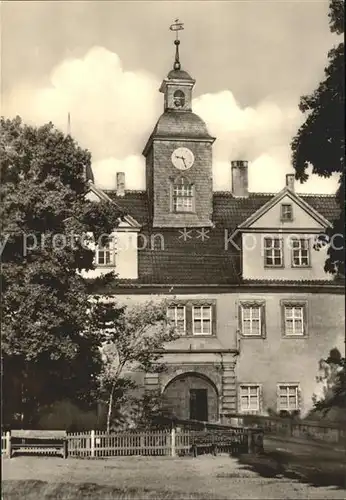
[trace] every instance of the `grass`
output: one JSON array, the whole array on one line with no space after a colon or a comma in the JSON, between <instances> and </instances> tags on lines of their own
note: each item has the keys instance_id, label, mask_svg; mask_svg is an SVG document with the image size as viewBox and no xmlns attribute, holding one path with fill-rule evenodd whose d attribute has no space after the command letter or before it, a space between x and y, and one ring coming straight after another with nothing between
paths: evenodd
<instances>
[{"instance_id":1,"label":"grass","mask_svg":"<svg viewBox=\"0 0 346 500\"><path fill-rule=\"evenodd\" d=\"M195 493L191 493L187 494L179 491L154 490L145 488L141 489L137 488L119 488L112 486L104 486L94 483L49 483L45 481L35 480L8 480L3 483L2 491L4 499L19 500L19 499L34 500L44 499L51 500L85 500L83 499L126 500L208 500L217 497Z\"/></svg>"},{"instance_id":2,"label":"grass","mask_svg":"<svg viewBox=\"0 0 346 500\"><path fill-rule=\"evenodd\" d=\"M226 455L175 458L169 457L122 457L99 460L64 459L51 457L20 457L2 460L2 491L4 500L39 500L43 499L82 500L114 500L120 499L135 500L194 500L283 499L316 500L322 498L328 500L345 499L345 492L341 486L339 478L346 469L339 455L327 457L324 451L306 449L302 454L301 447L293 453L278 453L278 448L269 451L262 457L244 455L234 459ZM297 469L304 474L292 476L292 469ZM328 481L320 482L322 477L329 477ZM328 473L337 473L337 479Z\"/></svg>"}]
</instances>

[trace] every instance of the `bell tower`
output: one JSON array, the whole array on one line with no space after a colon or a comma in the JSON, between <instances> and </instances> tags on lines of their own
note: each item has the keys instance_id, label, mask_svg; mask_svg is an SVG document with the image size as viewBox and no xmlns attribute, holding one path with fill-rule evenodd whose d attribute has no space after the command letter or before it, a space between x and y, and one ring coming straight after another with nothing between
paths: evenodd
<instances>
[{"instance_id":1,"label":"bell tower","mask_svg":"<svg viewBox=\"0 0 346 500\"><path fill-rule=\"evenodd\" d=\"M163 80L160 90L164 95L164 111L192 111L192 91L195 84L195 80L191 78L189 74L181 69L179 50L180 41L178 35L179 31L183 29L183 24L176 20L176 22L169 28L176 33L176 39L174 40L175 48L175 59L173 68L167 76L167 78Z\"/></svg>"},{"instance_id":2,"label":"bell tower","mask_svg":"<svg viewBox=\"0 0 346 500\"><path fill-rule=\"evenodd\" d=\"M190 227L208 227L212 225L212 145L215 139L209 135L206 125L200 117L192 112L192 92L196 81L181 67L179 50L180 42L178 35L179 31L183 29L183 24L176 20L169 29L176 32L175 45L175 57L173 68L163 81L159 90L164 94L164 111L155 126L143 151L146 161L146 174L147 188L151 225L156 228L173 227L179 228Z\"/></svg>"}]
</instances>

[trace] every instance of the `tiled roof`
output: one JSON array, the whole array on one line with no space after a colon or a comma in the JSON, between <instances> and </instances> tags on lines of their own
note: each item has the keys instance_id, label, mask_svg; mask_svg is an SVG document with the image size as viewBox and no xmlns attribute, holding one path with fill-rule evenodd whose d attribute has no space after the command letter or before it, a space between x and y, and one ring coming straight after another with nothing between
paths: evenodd
<instances>
[{"instance_id":1,"label":"tiled roof","mask_svg":"<svg viewBox=\"0 0 346 500\"><path fill-rule=\"evenodd\" d=\"M235 228L275 196L275 194L255 193L249 193L249 198L236 198L229 192L215 192L213 196L213 217L214 223L218 226L228 228ZM146 225L149 217L147 195L145 191L127 191L124 197L119 198L114 190L103 190L113 199L128 213L140 223ZM324 217L331 222L338 217L340 211L335 195L317 195L303 194L299 196L316 210Z\"/></svg>"},{"instance_id":2,"label":"tiled roof","mask_svg":"<svg viewBox=\"0 0 346 500\"><path fill-rule=\"evenodd\" d=\"M203 238L199 229L192 229L188 236L184 236L183 231L178 229L161 229L150 233L147 193L140 191L126 192L124 197L117 197L115 191L106 191L109 196L129 214L141 224L142 242L146 241L145 248L139 248L138 253L139 278L135 283L144 284L171 284L210 285L217 284L224 285L245 283L241 278L241 260L240 253L231 245L225 246L225 230L229 235L237 226L272 198L275 194L250 193L249 198L234 198L230 192L215 192L213 198L213 221L216 227L207 229ZM302 195L301 197L327 219L331 221L338 216L338 206L334 196Z\"/></svg>"},{"instance_id":3,"label":"tiled roof","mask_svg":"<svg viewBox=\"0 0 346 500\"><path fill-rule=\"evenodd\" d=\"M162 114L157 122L151 137L173 136L175 137L202 138L211 138L208 132L205 122L196 114L190 111L167 111Z\"/></svg>"},{"instance_id":4,"label":"tiled roof","mask_svg":"<svg viewBox=\"0 0 346 500\"><path fill-rule=\"evenodd\" d=\"M267 280L259 279L249 279L247 280L242 280L242 283L247 284L255 284L276 285L281 284L286 286L291 285L301 285L303 280L289 280L265 279ZM344 286L345 280L341 277L334 277L333 279L327 280L304 280L304 285L308 286L311 285L337 285Z\"/></svg>"},{"instance_id":5,"label":"tiled roof","mask_svg":"<svg viewBox=\"0 0 346 500\"><path fill-rule=\"evenodd\" d=\"M120 197L117 196L116 191L112 190L103 190L106 194L118 204L126 213L130 215L138 222L145 227L147 226L149 218L148 203L147 196L146 192L142 191L127 191L124 196Z\"/></svg>"},{"instance_id":6,"label":"tiled roof","mask_svg":"<svg viewBox=\"0 0 346 500\"><path fill-rule=\"evenodd\" d=\"M305 201L313 208L331 222L332 222L338 217L340 213L340 209L337 203L337 198L333 195L316 195L304 194L299 196Z\"/></svg>"},{"instance_id":7,"label":"tiled roof","mask_svg":"<svg viewBox=\"0 0 346 500\"><path fill-rule=\"evenodd\" d=\"M216 228L206 231L202 241L202 233L194 229L184 237L183 230L160 230L161 242L156 235L154 244L148 243L148 247L138 251L140 282L145 283L165 283L169 284L178 283L201 284L240 283L240 255L238 251L224 250L224 236L223 231Z\"/></svg>"}]
</instances>

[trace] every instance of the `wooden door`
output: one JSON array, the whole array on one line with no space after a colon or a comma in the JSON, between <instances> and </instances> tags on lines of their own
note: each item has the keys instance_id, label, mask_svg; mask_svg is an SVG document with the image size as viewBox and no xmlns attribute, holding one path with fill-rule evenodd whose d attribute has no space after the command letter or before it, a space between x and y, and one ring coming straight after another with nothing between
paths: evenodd
<instances>
[{"instance_id":1,"label":"wooden door","mask_svg":"<svg viewBox=\"0 0 346 500\"><path fill-rule=\"evenodd\" d=\"M190 419L204 421L208 421L208 389L190 389Z\"/></svg>"}]
</instances>

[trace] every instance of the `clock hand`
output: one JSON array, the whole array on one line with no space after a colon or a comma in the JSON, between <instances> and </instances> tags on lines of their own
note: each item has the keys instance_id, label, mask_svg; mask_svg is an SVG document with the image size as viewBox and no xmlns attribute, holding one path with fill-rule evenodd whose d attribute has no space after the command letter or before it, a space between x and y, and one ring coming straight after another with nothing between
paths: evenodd
<instances>
[{"instance_id":1,"label":"clock hand","mask_svg":"<svg viewBox=\"0 0 346 500\"><path fill-rule=\"evenodd\" d=\"M187 168L185 161L185 158L183 157L181 157L183 161L185 168Z\"/></svg>"}]
</instances>

